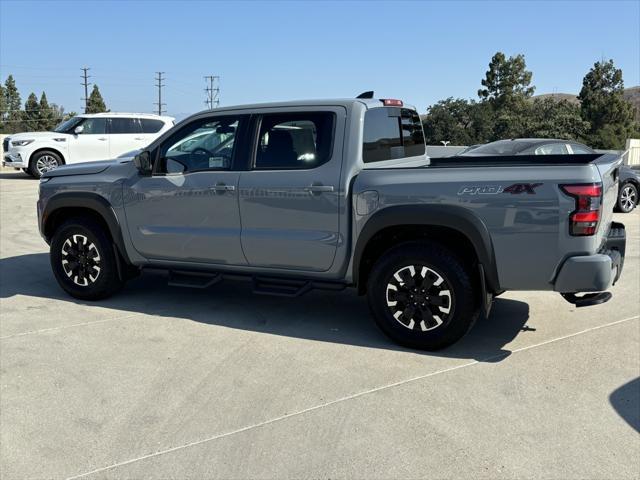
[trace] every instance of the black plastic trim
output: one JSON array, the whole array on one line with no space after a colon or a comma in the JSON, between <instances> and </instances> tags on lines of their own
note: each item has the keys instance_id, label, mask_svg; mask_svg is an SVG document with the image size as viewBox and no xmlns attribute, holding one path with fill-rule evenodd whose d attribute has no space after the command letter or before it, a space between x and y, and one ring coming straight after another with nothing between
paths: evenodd
<instances>
[{"instance_id":1,"label":"black plastic trim","mask_svg":"<svg viewBox=\"0 0 640 480\"><path fill-rule=\"evenodd\" d=\"M128 264L132 265L125 248L120 225L111 206L107 200L100 195L86 192L71 192L67 193L60 193L53 196L48 200L42 216L42 226L41 230L44 234L46 231L47 222L56 211L65 208L82 208L92 210L102 217L108 227L112 238L122 259Z\"/></svg>"},{"instance_id":2,"label":"black plastic trim","mask_svg":"<svg viewBox=\"0 0 640 480\"><path fill-rule=\"evenodd\" d=\"M377 233L386 228L397 226L425 226L446 227L457 231L464 235L472 244L479 262L483 268L486 280L487 290L493 292L501 290L499 283L492 241L488 229L480 219L464 208L450 205L408 205L404 206L393 206L385 208L375 213L366 223L359 235L354 251L353 270L353 277L354 283L358 283L360 263L365 249L368 243Z\"/></svg>"}]
</instances>

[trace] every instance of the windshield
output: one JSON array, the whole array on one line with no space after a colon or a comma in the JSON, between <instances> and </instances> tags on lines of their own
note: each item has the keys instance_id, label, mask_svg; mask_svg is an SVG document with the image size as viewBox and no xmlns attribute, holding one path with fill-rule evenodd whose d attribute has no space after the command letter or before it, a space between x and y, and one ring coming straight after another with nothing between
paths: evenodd
<instances>
[{"instance_id":1,"label":"windshield","mask_svg":"<svg viewBox=\"0 0 640 480\"><path fill-rule=\"evenodd\" d=\"M502 140L479 146L468 151L460 153L461 156L473 156L514 155L530 147L530 144L526 142L517 142L510 140Z\"/></svg>"},{"instance_id":2,"label":"windshield","mask_svg":"<svg viewBox=\"0 0 640 480\"><path fill-rule=\"evenodd\" d=\"M79 122L83 120L83 118L81 117L76 116L60 123L53 131L59 133L64 133L74 128Z\"/></svg>"}]
</instances>

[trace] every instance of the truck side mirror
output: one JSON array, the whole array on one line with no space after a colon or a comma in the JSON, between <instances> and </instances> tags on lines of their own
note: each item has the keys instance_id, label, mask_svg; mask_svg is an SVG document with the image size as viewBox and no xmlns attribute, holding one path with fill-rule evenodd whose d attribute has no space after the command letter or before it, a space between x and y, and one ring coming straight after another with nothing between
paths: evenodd
<instances>
[{"instance_id":1,"label":"truck side mirror","mask_svg":"<svg viewBox=\"0 0 640 480\"><path fill-rule=\"evenodd\" d=\"M84 129L84 126L82 125L80 125L76 127L75 126L74 133L75 134L77 135L83 133Z\"/></svg>"},{"instance_id":2,"label":"truck side mirror","mask_svg":"<svg viewBox=\"0 0 640 480\"><path fill-rule=\"evenodd\" d=\"M152 170L152 166L149 151L145 150L138 154L134 157L133 161L136 167L142 175L147 175L145 176L151 175Z\"/></svg>"}]
</instances>

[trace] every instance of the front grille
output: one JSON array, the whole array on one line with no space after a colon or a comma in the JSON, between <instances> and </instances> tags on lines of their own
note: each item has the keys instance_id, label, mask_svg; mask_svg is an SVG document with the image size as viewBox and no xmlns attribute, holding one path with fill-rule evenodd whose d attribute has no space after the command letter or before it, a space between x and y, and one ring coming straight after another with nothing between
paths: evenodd
<instances>
[{"instance_id":1,"label":"front grille","mask_svg":"<svg viewBox=\"0 0 640 480\"><path fill-rule=\"evenodd\" d=\"M10 139L9 137L5 137L3 141L3 152L5 152L5 153L9 151L9 143Z\"/></svg>"}]
</instances>

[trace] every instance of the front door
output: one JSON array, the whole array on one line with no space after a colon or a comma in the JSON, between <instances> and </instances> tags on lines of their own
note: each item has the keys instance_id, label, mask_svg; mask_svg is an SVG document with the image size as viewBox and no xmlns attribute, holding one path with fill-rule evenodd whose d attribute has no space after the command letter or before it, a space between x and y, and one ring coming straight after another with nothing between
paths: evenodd
<instances>
[{"instance_id":1,"label":"front door","mask_svg":"<svg viewBox=\"0 0 640 480\"><path fill-rule=\"evenodd\" d=\"M242 247L250 266L317 271L327 271L333 263L338 244L343 241L339 227L340 192L339 184L342 161L342 148L346 111L341 107L298 110L281 113L266 113L259 116L255 152L248 171L242 171L240 178L240 211L242 222Z\"/></svg>"},{"instance_id":2,"label":"front door","mask_svg":"<svg viewBox=\"0 0 640 480\"><path fill-rule=\"evenodd\" d=\"M244 129L245 116L219 116L198 119L185 126L162 143L152 154L155 158L153 175L148 177L139 176L131 180L130 184L124 186L125 209L132 244L139 253L149 259L232 265L245 265L246 261L240 245L240 219L238 209L238 190L239 172L235 171L234 164L239 160L238 143Z\"/></svg>"},{"instance_id":3,"label":"front door","mask_svg":"<svg viewBox=\"0 0 640 480\"><path fill-rule=\"evenodd\" d=\"M82 132L77 134L72 132L69 141L69 159L70 163L74 163L98 160L105 160L109 159L109 139L107 133L107 119L103 117L94 117L92 118L86 118L79 124L75 127L82 126Z\"/></svg>"}]
</instances>

